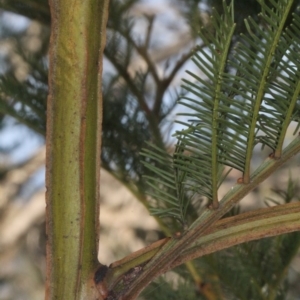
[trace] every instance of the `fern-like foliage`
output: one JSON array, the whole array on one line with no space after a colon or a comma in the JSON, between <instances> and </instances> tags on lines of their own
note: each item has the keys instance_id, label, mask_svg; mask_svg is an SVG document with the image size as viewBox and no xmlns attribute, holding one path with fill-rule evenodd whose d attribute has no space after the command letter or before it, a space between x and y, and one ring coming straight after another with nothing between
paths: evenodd
<instances>
[{"instance_id":1,"label":"fern-like foliage","mask_svg":"<svg viewBox=\"0 0 300 300\"><path fill-rule=\"evenodd\" d=\"M299 183L294 181L291 176L291 173L288 180L286 189L282 190L283 189L274 188L270 190L276 195L276 199L273 198L275 197L267 197L264 201L266 206L281 205L279 204L285 203L289 203L293 200L300 201L299 188Z\"/></svg>"},{"instance_id":2,"label":"fern-like foliage","mask_svg":"<svg viewBox=\"0 0 300 300\"><path fill-rule=\"evenodd\" d=\"M181 201L190 201L191 191L207 199L214 208L218 207L218 189L223 178L222 173L225 165L243 172L243 182L246 184L250 182L252 156L255 145L259 143L269 146L274 152L273 157L280 158L286 133L291 121L299 121L299 112L300 72L299 46L300 42L300 18L295 14L291 24L287 28L286 24L294 1L288 0L276 1L272 0L269 7L264 1L260 1L262 10L259 16L260 24L250 17L245 22L248 32L237 39L234 35L235 26L234 19L233 2L227 7L224 1L222 17L214 10L211 23L214 30L201 29L200 36L206 46L199 49L193 59L201 75L188 71L193 80L184 80L184 87L189 93L178 102L188 108L188 112L180 114L188 121L179 122L186 128L175 133L178 141L174 154L165 161L165 153L155 157L164 167L155 169L156 177L149 181L160 183L151 187L157 189L152 195L169 204L171 196L174 210L168 207L171 216L176 212L176 218L182 218L184 205ZM181 187L180 191L185 191L185 198L179 191L176 196L168 194L164 197L160 191L170 185ZM159 208L164 206L159 204L155 213L166 216L167 211ZM179 170L184 176L176 177ZM153 157L153 153L148 153L148 157ZM147 164L148 169L154 167ZM167 179L165 172L169 174Z\"/></svg>"},{"instance_id":3,"label":"fern-like foliage","mask_svg":"<svg viewBox=\"0 0 300 300\"><path fill-rule=\"evenodd\" d=\"M180 221L185 226L186 214L189 202L186 198L187 193L186 186L186 176L187 172L185 170L181 170L177 167L173 157L164 150L154 146L152 147L148 149L144 149L142 153L148 159L143 163L148 169L152 171L153 176L143 176L147 181L149 186L151 187L150 194L153 198L161 201L165 205L150 208L150 212L154 215L158 215L162 217L170 216Z\"/></svg>"},{"instance_id":4,"label":"fern-like foliage","mask_svg":"<svg viewBox=\"0 0 300 300\"><path fill-rule=\"evenodd\" d=\"M102 163L102 167L114 174L114 176L126 184L133 182L140 186L141 177L144 172L144 168L140 162L140 158L139 153L145 145L145 141L150 140L150 135L149 126L142 110L135 100L127 85L122 82L118 76L107 76L103 79L103 117L102 150L101 157Z\"/></svg>"},{"instance_id":5,"label":"fern-like foliage","mask_svg":"<svg viewBox=\"0 0 300 300\"><path fill-rule=\"evenodd\" d=\"M299 33L299 19L296 15L291 27L284 32L284 27L292 5L293 1L287 0L282 1L272 1L272 7L268 7L262 2L262 11L260 15L267 27L260 27L250 17L246 22L249 34L248 36L243 35L243 42L239 44L236 51L235 60L230 62L229 65L237 70L243 76L239 76L240 81L238 89L233 87L235 92L246 101L246 107L243 118L244 130L238 129L243 135L247 142L244 149L246 154L243 163L244 179L245 183L249 183L250 173L250 162L254 146L258 141L262 141L275 151L275 157L280 157L287 128L291 121L294 109L299 93L299 89L300 61L297 53L299 53ZM258 139L258 130L263 131L263 139ZM230 110L234 110L234 104Z\"/></svg>"},{"instance_id":6,"label":"fern-like foliage","mask_svg":"<svg viewBox=\"0 0 300 300\"><path fill-rule=\"evenodd\" d=\"M265 96L264 101L269 108L263 106L259 120L260 124L260 128L265 134L265 141L275 152L275 157L280 157L282 146L287 128L292 119L299 122L299 103L297 106L297 100L299 100L300 86L299 77L300 79L300 62L299 58L293 54L300 52L300 40L299 36L300 30L300 18L298 15L294 15L294 21L291 26L291 30L287 30L283 35L279 42L280 44L275 53L271 67L270 76L273 76L273 81L267 83L266 88L269 95ZM267 119L265 118L264 113L268 113L272 116ZM296 130L300 127L298 126Z\"/></svg>"},{"instance_id":7,"label":"fern-like foliage","mask_svg":"<svg viewBox=\"0 0 300 300\"><path fill-rule=\"evenodd\" d=\"M199 194L202 194L212 201L214 207L218 207L218 197L217 193L218 189L220 176L222 169L220 163L222 156L221 142L220 135L223 135L220 129L223 128L224 115L220 109L226 102L226 96L224 88L226 84L226 79L224 75L226 72L226 65L229 53L232 38L235 28L233 10L232 6L228 7L224 6L224 14L222 18L215 11L212 24L217 35L213 36L205 33L201 34L203 41L208 45L208 49L202 49L195 55L193 60L200 69L206 75L207 79L203 79L195 74L188 72L198 82L194 83L185 80L185 88L192 94L201 99L201 104L198 99L190 97L184 97L179 103L190 108L192 112L184 115L192 118L193 124L183 123L189 128L177 134L181 148L181 154L176 154L176 161L180 169L189 169L188 176L191 181L198 187ZM210 89L213 85L214 89Z\"/></svg>"},{"instance_id":8,"label":"fern-like foliage","mask_svg":"<svg viewBox=\"0 0 300 300\"><path fill-rule=\"evenodd\" d=\"M12 76L2 76L0 79L0 90L2 95L0 97L0 112L10 116L42 135L44 135L46 131L46 124L45 120L46 108L46 99L48 91L48 87L44 82L44 77L41 81L40 76L45 75L45 67L41 61L40 70L36 69L34 74L29 78L25 82L21 83Z\"/></svg>"},{"instance_id":9,"label":"fern-like foliage","mask_svg":"<svg viewBox=\"0 0 300 300\"><path fill-rule=\"evenodd\" d=\"M8 33L11 39L13 37L16 45L14 50L24 64L30 66L29 71L26 77L23 81L18 80L15 75L15 71L10 62L7 67L4 73L0 75L0 113L6 115L10 116L17 120L41 135L45 135L46 131L46 103L48 91L48 64L46 54L48 46L49 32L45 27L41 35L42 46L37 52L32 53L25 48L20 38L20 34Z\"/></svg>"}]
</instances>

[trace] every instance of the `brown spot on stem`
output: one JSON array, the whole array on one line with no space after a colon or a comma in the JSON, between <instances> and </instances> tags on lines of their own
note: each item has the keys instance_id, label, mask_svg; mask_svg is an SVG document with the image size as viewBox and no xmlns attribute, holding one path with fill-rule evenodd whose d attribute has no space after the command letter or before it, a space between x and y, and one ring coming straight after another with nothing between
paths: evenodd
<instances>
[{"instance_id":1,"label":"brown spot on stem","mask_svg":"<svg viewBox=\"0 0 300 300\"><path fill-rule=\"evenodd\" d=\"M243 177L239 177L241 178L238 178L237 183L239 184L243 184L244 182L244 181Z\"/></svg>"}]
</instances>

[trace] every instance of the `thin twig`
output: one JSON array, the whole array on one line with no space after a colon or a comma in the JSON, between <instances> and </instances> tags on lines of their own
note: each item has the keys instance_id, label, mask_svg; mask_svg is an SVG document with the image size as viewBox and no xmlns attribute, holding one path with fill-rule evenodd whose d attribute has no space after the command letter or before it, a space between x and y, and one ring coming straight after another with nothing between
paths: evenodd
<instances>
[{"instance_id":1,"label":"thin twig","mask_svg":"<svg viewBox=\"0 0 300 300\"><path fill-rule=\"evenodd\" d=\"M155 15L146 15L145 17L148 19L149 23L147 29L145 41L144 45L145 49L148 49L150 41L152 31L153 27L154 19L155 19Z\"/></svg>"},{"instance_id":2,"label":"thin twig","mask_svg":"<svg viewBox=\"0 0 300 300\"><path fill-rule=\"evenodd\" d=\"M37 1L27 0L22 2L22 3L18 0L4 0L0 1L0 7L5 10L21 15L25 16L31 19L35 19L45 24L46 25L50 25L50 11L48 1Z\"/></svg>"},{"instance_id":3,"label":"thin twig","mask_svg":"<svg viewBox=\"0 0 300 300\"><path fill-rule=\"evenodd\" d=\"M149 50L143 46L138 46L133 40L132 42L137 51L147 64L149 69L149 71L153 77L154 80L158 87L161 83L161 81L158 75L155 64L154 63L150 57L150 56L147 50Z\"/></svg>"},{"instance_id":4,"label":"thin twig","mask_svg":"<svg viewBox=\"0 0 300 300\"><path fill-rule=\"evenodd\" d=\"M166 90L167 89L174 78L178 71L183 65L192 55L194 51L194 47L187 53L182 55L181 57L176 63L174 67L169 76L162 80L159 86L158 85L156 97L153 109L153 113L156 115L159 115L163 99L163 96Z\"/></svg>"},{"instance_id":5,"label":"thin twig","mask_svg":"<svg viewBox=\"0 0 300 300\"><path fill-rule=\"evenodd\" d=\"M159 85L160 81L155 65L150 57L149 53L148 52L147 43L141 46L137 44L128 32L124 31L120 28L112 28L115 30L119 33L126 39L128 43L132 44L132 45L141 57L144 59L148 66L150 74L152 75L154 80L157 85L158 83ZM152 28L151 26L150 29Z\"/></svg>"},{"instance_id":6,"label":"thin twig","mask_svg":"<svg viewBox=\"0 0 300 300\"><path fill-rule=\"evenodd\" d=\"M112 57L107 49L105 49L104 52L105 55L113 65L128 85L131 91L136 98L142 110L145 112L147 116L151 115L151 111L146 102L143 96L138 89L134 83L132 79L127 70Z\"/></svg>"}]
</instances>

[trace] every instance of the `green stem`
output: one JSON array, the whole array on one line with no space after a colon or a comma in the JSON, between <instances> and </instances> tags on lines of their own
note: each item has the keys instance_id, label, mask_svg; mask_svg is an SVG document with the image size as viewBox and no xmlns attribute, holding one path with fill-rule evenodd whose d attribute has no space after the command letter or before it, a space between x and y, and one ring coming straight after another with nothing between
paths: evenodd
<instances>
[{"instance_id":1,"label":"green stem","mask_svg":"<svg viewBox=\"0 0 300 300\"><path fill-rule=\"evenodd\" d=\"M190 260L218 251L246 242L263 238L274 236L300 230L300 203L290 203L270 208L265 208L241 214L236 216L223 219L219 221L190 247L181 254L170 266L170 270L188 260Z\"/></svg>"},{"instance_id":2,"label":"green stem","mask_svg":"<svg viewBox=\"0 0 300 300\"><path fill-rule=\"evenodd\" d=\"M218 197L218 183L219 175L218 177L219 169L219 144L218 146L219 138L219 104L221 100L222 89L223 81L223 76L226 66L231 43L232 39L235 29L235 25L232 20L228 20L228 24L227 26L231 28L226 33L226 40L224 41L224 45L222 45L222 55L215 51L214 55L220 57L218 64L219 68L218 73L218 78L216 79L215 90L215 96L212 114L212 129L211 140L212 138L211 147L211 158L212 170L211 174L212 190L212 204L213 208L218 208L219 204ZM230 8L227 10L233 10L233 2ZM228 17L229 14L225 15Z\"/></svg>"},{"instance_id":3,"label":"green stem","mask_svg":"<svg viewBox=\"0 0 300 300\"><path fill-rule=\"evenodd\" d=\"M105 32L108 10L108 0L51 0L50 4L52 20L49 78L49 95L47 108L46 181L47 191L46 195L47 207L46 215L47 243L47 270L46 299L62 299L66 300L87 299L99 299L98 292L93 284L93 276L98 264L97 256L98 250L100 160L102 109L101 80L102 76L102 56L105 43Z\"/></svg>"},{"instance_id":4,"label":"green stem","mask_svg":"<svg viewBox=\"0 0 300 300\"><path fill-rule=\"evenodd\" d=\"M136 187L129 183L126 183L120 179L116 173L112 172L110 172L110 174L132 193L133 196L148 210L149 210L149 205L147 201L146 200L144 195L138 192ZM149 254L140 261L135 260L128 265L120 267L117 274L116 275L114 270L113 274L112 278L108 281L114 282L114 285L117 277L122 275L123 274L124 274L131 268L138 265L139 263L143 263L149 260L155 253L159 250L156 250L156 252L151 252L154 254L149 256L148 257ZM186 262L186 266L192 277L194 281L197 286L201 286L202 280L195 267L193 263L194 262ZM171 236L171 232L169 228L163 223L162 219L156 216L152 216L157 222L160 228L164 233L167 236ZM122 263L116 262L111 266L115 265L124 264ZM205 291L203 293L205 296Z\"/></svg>"},{"instance_id":5,"label":"green stem","mask_svg":"<svg viewBox=\"0 0 300 300\"><path fill-rule=\"evenodd\" d=\"M254 173L249 184L236 185L230 192L226 194L220 203L219 208L215 210L205 209L201 215L191 226L188 231L183 234L181 238L177 239L172 239L164 245L161 249L143 269L143 270L137 279L130 284L125 294L125 299L134 299L141 291L147 285L157 276L162 272L165 272L181 253L185 250L202 235L219 219L227 212L246 195L257 186L284 163L300 151L300 138L298 137L285 149L281 158L277 160L275 160L268 158Z\"/></svg>"},{"instance_id":6,"label":"green stem","mask_svg":"<svg viewBox=\"0 0 300 300\"><path fill-rule=\"evenodd\" d=\"M160 270L158 276L182 264L205 255L231 247L242 243L267 237L269 237L300 230L300 203L288 203L288 204L267 208L260 209L219 220L200 237L177 257L167 269L157 268ZM123 278L120 278L130 269L144 264L148 261L168 242L169 238L167 238L154 243L149 246L130 255L121 260L116 262L111 265L108 274L106 278L109 284L110 290Z\"/></svg>"}]
</instances>

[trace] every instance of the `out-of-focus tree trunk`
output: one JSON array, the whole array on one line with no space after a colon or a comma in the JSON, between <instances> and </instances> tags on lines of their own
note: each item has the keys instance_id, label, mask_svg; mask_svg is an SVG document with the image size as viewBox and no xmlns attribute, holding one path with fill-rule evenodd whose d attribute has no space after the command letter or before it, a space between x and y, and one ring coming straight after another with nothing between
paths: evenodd
<instances>
[{"instance_id":1,"label":"out-of-focus tree trunk","mask_svg":"<svg viewBox=\"0 0 300 300\"><path fill-rule=\"evenodd\" d=\"M51 16L52 20L51 27L49 90L47 117L46 193L47 209L47 270L46 299L100 299L93 283L93 274L97 266L98 235L99 180L100 162L102 105L101 85L102 67L102 57L105 41L105 29L108 12L108 0L50 0Z\"/></svg>"}]
</instances>

